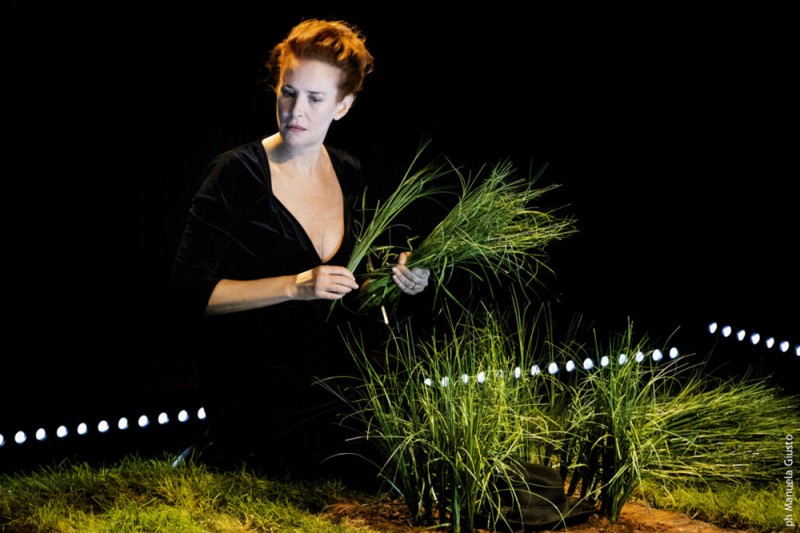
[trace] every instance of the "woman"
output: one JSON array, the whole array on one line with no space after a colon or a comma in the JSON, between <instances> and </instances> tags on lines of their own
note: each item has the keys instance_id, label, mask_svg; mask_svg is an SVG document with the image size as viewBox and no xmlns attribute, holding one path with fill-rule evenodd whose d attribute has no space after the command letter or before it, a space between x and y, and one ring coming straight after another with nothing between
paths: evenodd
<instances>
[{"instance_id":1,"label":"woman","mask_svg":"<svg viewBox=\"0 0 800 533\"><path fill-rule=\"evenodd\" d=\"M331 450L323 443L338 442L330 437L339 400L313 380L341 374L352 360L342 344L339 328L343 306L331 317L331 301L357 296L359 287L353 272L347 269L353 234L353 210L361 191L359 161L346 152L324 143L330 125L348 114L374 61L359 30L344 22L312 19L301 22L274 48L267 64L276 81L277 133L228 151L214 158L193 201L175 259L172 278L179 299L203 321L202 330L209 337L201 379L210 423L210 443L231 461L243 460L263 468L277 467L301 474L306 465L312 472ZM406 294L418 294L427 286L429 272L405 267L407 255L402 253L392 275L395 283Z\"/></svg>"}]
</instances>

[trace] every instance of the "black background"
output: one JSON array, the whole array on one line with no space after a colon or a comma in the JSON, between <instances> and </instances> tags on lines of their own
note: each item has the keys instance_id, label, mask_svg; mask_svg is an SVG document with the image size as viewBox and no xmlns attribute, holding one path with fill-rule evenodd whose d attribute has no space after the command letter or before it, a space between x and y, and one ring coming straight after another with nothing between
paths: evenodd
<instances>
[{"instance_id":1,"label":"black background","mask_svg":"<svg viewBox=\"0 0 800 533\"><path fill-rule=\"evenodd\" d=\"M554 279L547 281L562 308L585 316L602 331L621 331L631 319L635 329L659 340L681 331L682 351L703 354L712 348L743 371L753 365L792 385L800 363L799 357L708 335L704 327L711 321L800 343L797 266L798 198L796 191L796 62L788 13L767 10L632 8L517 8L494 2L482 9L450 8L434 14L432 4L382 3L366 9L217 2L161 5L144 3L84 7L34 1L5 4L3 20L4 181L5 345L1 374L5 395L0 414L3 427L29 422L54 407L65 410L86 400L129 401L192 383L192 343L166 298L171 261L190 199L210 158L220 151L275 131L274 99L257 82L266 53L302 17L346 18L364 30L377 66L350 114L332 127L329 140L352 151L370 165L375 186L388 188L401 177L423 137L432 138L431 150L472 171L510 157L521 170L548 164L541 182L561 184L549 201L577 217L579 233L549 250Z\"/></svg>"}]
</instances>

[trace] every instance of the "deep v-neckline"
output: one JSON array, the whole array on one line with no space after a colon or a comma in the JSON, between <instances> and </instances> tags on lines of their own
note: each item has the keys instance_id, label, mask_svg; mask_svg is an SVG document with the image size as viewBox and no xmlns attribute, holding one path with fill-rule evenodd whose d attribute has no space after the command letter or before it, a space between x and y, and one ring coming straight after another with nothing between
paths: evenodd
<instances>
[{"instance_id":1,"label":"deep v-neckline","mask_svg":"<svg viewBox=\"0 0 800 533\"><path fill-rule=\"evenodd\" d=\"M330 161L341 199L341 221L343 233L336 248L331 251L327 258L323 258L317 249L306 228L295 215L274 192L272 171L270 165L270 161L263 143L261 153L266 170L267 186L269 190L270 196L278 207L297 229L307 248L319 264L326 264L334 258L340 251L345 241L346 224L345 203L345 196L343 186L334 162L326 148L326 153Z\"/></svg>"}]
</instances>

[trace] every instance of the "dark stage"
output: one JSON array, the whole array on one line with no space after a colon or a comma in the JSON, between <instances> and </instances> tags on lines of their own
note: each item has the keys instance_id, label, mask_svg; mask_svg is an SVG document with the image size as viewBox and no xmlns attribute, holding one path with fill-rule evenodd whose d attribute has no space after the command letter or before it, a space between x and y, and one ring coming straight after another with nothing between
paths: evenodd
<instances>
[{"instance_id":1,"label":"dark stage","mask_svg":"<svg viewBox=\"0 0 800 533\"><path fill-rule=\"evenodd\" d=\"M0 430L7 440L16 428L43 425L85 409L86 415L158 402L195 406L193 344L167 297L171 261L190 199L209 160L220 151L275 131L274 99L256 83L266 51L303 17L346 18L364 30L377 65L348 117L332 127L328 141L353 151L367 165L374 190L392 190L424 137L432 139L431 150L474 172L510 157L523 174L547 164L541 183L562 185L545 201L575 216L580 232L548 250L554 275L544 280L562 313L582 315L603 333L623 330L630 318L635 330L659 341L672 337L681 351L702 356L711 352L733 372L754 371L796 390L800 321L797 258L799 221L793 137L797 90L788 13L776 12L600 9L460 10L434 15L431 7L396 4L366 10L289 8L231 2L168 8L149 2L90 10L53 2L12 2L6 11L5 53L5 118L6 336ZM791 343L788 352L710 334L705 326L712 321ZM419 212L408 221L423 228L432 222Z\"/></svg>"}]
</instances>

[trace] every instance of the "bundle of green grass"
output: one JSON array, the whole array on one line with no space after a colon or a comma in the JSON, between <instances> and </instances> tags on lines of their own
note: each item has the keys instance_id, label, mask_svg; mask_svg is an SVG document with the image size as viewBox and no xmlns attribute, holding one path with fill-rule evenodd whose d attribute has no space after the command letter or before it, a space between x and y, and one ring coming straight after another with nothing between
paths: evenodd
<instances>
[{"instance_id":1,"label":"bundle of green grass","mask_svg":"<svg viewBox=\"0 0 800 533\"><path fill-rule=\"evenodd\" d=\"M530 178L520 178L514 165L506 160L494 165L485 176L481 171L470 177L450 163L428 165L416 172L408 172L395 191L385 203L372 210L372 219L360 223L355 247L348 266L354 272L365 258L369 258L371 266L365 275L365 287L360 304L360 310L396 303L401 291L391 280L391 270L400 255L390 247L376 244L390 229L401 212L415 201L455 192L440 184L443 177L449 174L456 174L460 187L455 204L415 248L406 266L429 270L436 294L453 295L445 286L457 268L478 280L509 278L524 286L537 278L540 268L547 269L545 247L553 241L562 239L576 232L573 217L559 215L556 209L541 208L536 205L544 195L560 185L536 186L545 167Z\"/></svg>"}]
</instances>

